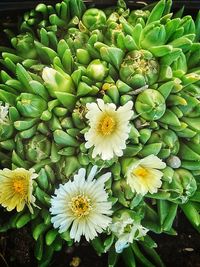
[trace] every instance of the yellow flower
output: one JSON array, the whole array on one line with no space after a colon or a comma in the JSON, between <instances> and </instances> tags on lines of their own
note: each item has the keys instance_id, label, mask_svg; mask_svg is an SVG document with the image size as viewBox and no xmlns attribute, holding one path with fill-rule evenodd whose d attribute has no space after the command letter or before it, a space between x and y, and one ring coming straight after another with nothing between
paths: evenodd
<instances>
[{"instance_id":1,"label":"yellow flower","mask_svg":"<svg viewBox=\"0 0 200 267\"><path fill-rule=\"evenodd\" d=\"M5 169L1 170L0 171L0 204L8 210L6 211L10 211L16 208L17 212L18 212L22 211L26 203L31 213L32 212L33 212L31 205L35 203L35 198L32 194L33 189L32 180L36 178L38 176L34 171L33 169L27 170L26 170L22 168L18 168L14 170Z\"/></svg>"},{"instance_id":2,"label":"yellow flower","mask_svg":"<svg viewBox=\"0 0 200 267\"><path fill-rule=\"evenodd\" d=\"M162 184L161 178L163 175L163 173L157 169L164 169L166 166L166 164L160 160L157 156L151 155L150 155L142 159L134 162L128 169L126 174L127 180L127 184L129 184L133 192L135 192L138 194L144 195L148 193L149 192L152 194L157 192L158 188L160 188Z\"/></svg>"},{"instance_id":3,"label":"yellow flower","mask_svg":"<svg viewBox=\"0 0 200 267\"><path fill-rule=\"evenodd\" d=\"M104 160L109 160L116 156L120 157L123 155L123 151L126 147L126 141L128 138L130 130L129 122L133 114L132 108L134 102L130 101L116 109L116 105L112 103L107 104L106 105L102 99L97 99L97 103L88 103L86 107L87 107L88 111L86 117L89 121L90 130L85 134L86 145L85 143L86 148L94 147L93 150L92 157L95 158L98 154Z\"/></svg>"}]
</instances>

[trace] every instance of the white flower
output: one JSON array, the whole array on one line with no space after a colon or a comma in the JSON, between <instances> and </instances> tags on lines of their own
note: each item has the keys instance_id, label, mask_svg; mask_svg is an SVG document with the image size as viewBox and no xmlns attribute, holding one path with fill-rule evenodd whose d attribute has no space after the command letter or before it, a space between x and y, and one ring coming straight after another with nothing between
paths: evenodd
<instances>
[{"instance_id":1,"label":"white flower","mask_svg":"<svg viewBox=\"0 0 200 267\"><path fill-rule=\"evenodd\" d=\"M60 233L67 231L71 227L70 233L70 237L76 241L79 242L82 235L84 235L87 241L94 239L98 234L103 232L108 226L112 221L109 215L113 214L111 209L112 205L111 202L108 202L108 195L105 190L104 187L105 182L111 177L111 173L106 173L98 178L99 179L94 179L97 169L95 165L86 180L85 178L86 174L86 170L83 168L80 169L77 175L75 175L73 181L69 181L63 185L60 185L59 189L55 190L55 196L52 197L51 202L51 206L50 211L53 216L51 220L53 224L54 228L59 228Z\"/></svg>"},{"instance_id":2,"label":"white flower","mask_svg":"<svg viewBox=\"0 0 200 267\"><path fill-rule=\"evenodd\" d=\"M149 192L152 194L157 192L158 188L160 188L162 184L161 178L163 175L163 173L156 169L164 169L166 166L166 164L160 160L157 156L151 155L148 156L140 160L134 162L128 169L126 174L127 180L127 182L130 186L133 192L143 195L147 194Z\"/></svg>"},{"instance_id":3,"label":"white flower","mask_svg":"<svg viewBox=\"0 0 200 267\"><path fill-rule=\"evenodd\" d=\"M6 102L4 107L2 104L2 102L0 102L0 123L2 123L6 122L8 118L8 114L9 106Z\"/></svg>"},{"instance_id":4,"label":"white flower","mask_svg":"<svg viewBox=\"0 0 200 267\"><path fill-rule=\"evenodd\" d=\"M129 246L129 244L133 243L133 240L138 240L142 237L145 236L148 231L148 229L142 226L139 222L134 220L129 216L127 214L123 214L120 219L119 219L110 225L110 227L109 227L118 239L116 243L115 244L115 248L117 253L121 253L123 250L124 249Z\"/></svg>"},{"instance_id":5,"label":"white flower","mask_svg":"<svg viewBox=\"0 0 200 267\"><path fill-rule=\"evenodd\" d=\"M86 117L89 121L89 125L90 127L89 132L85 133L86 145L85 143L86 148L94 147L92 155L94 159L98 154L104 160L108 160L112 159L115 155L119 157L123 155L123 151L122 150L126 148L126 141L128 138L130 130L129 122L133 114L132 108L134 103L131 101L127 102L125 105L120 107L116 110L116 105L112 103L106 105L102 99L97 99L97 103L88 103L86 106L88 110Z\"/></svg>"}]
</instances>

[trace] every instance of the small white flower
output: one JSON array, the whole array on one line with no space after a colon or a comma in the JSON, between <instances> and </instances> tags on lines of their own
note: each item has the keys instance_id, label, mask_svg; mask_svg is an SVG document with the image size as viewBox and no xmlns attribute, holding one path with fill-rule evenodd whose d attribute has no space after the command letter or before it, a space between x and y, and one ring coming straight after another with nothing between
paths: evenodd
<instances>
[{"instance_id":1,"label":"small white flower","mask_svg":"<svg viewBox=\"0 0 200 267\"><path fill-rule=\"evenodd\" d=\"M118 239L116 243L115 244L115 248L117 253L121 253L123 250L124 249L129 246L129 244L133 243L133 240L137 240L141 239L141 237L145 236L148 231L148 229L142 226L139 222L134 220L129 216L127 214L123 214L120 219L119 219L110 225L110 227L109 227Z\"/></svg>"},{"instance_id":2,"label":"small white flower","mask_svg":"<svg viewBox=\"0 0 200 267\"><path fill-rule=\"evenodd\" d=\"M8 116L9 104L7 103L6 102L4 107L1 101L0 103L0 123L3 123L7 121L8 120Z\"/></svg>"},{"instance_id":3,"label":"small white flower","mask_svg":"<svg viewBox=\"0 0 200 267\"><path fill-rule=\"evenodd\" d=\"M127 182L130 186L133 192L135 192L138 194L144 195L148 193L149 192L152 194L157 192L158 188L160 188L162 184L161 178L163 175L163 173L157 169L164 169L167 165L158 158L159 157L152 155L150 155L140 160L134 162L128 169L126 174L127 180Z\"/></svg>"},{"instance_id":4,"label":"small white flower","mask_svg":"<svg viewBox=\"0 0 200 267\"><path fill-rule=\"evenodd\" d=\"M55 190L55 196L52 197L51 202L51 206L50 211L53 216L51 220L53 224L54 228L59 228L60 233L67 231L71 227L70 233L70 237L76 241L79 242L82 235L84 235L87 241L94 239L98 234L103 232L113 220L109 217L112 213L111 207L112 207L111 202L108 202L108 195L104 188L105 183L110 177L112 173L106 173L98 178L99 179L94 179L97 169L95 165L88 176L85 180L86 170L83 168L80 169L77 175L75 175L73 181L69 181Z\"/></svg>"},{"instance_id":5,"label":"small white flower","mask_svg":"<svg viewBox=\"0 0 200 267\"><path fill-rule=\"evenodd\" d=\"M89 121L89 125L90 127L89 132L85 133L86 145L85 143L86 148L90 148L94 146L92 157L95 158L98 154L104 160L108 160L112 159L115 155L120 157L124 154L122 150L126 148L126 141L128 138L130 130L129 122L133 114L132 108L134 103L131 101L127 102L125 105L120 107L116 110L116 105L112 103L106 105L102 99L97 99L97 103L88 103L86 106L88 110L86 117Z\"/></svg>"}]
</instances>

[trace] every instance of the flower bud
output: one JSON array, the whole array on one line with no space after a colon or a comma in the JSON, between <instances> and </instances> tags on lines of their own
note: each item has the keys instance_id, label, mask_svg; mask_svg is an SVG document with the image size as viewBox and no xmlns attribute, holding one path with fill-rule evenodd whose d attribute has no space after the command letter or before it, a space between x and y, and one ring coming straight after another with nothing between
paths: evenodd
<instances>
[{"instance_id":1,"label":"flower bud","mask_svg":"<svg viewBox=\"0 0 200 267\"><path fill-rule=\"evenodd\" d=\"M106 62L102 61L99 60L99 59L95 59L97 60L93 60L88 66L87 69L87 73L88 77L92 79L93 80L98 81L102 81L108 74L108 70Z\"/></svg>"},{"instance_id":2,"label":"flower bud","mask_svg":"<svg viewBox=\"0 0 200 267\"><path fill-rule=\"evenodd\" d=\"M90 9L89 9L83 14L82 21L85 26L90 30L101 29L105 26L106 22L106 16L104 12L103 11L96 8L92 8Z\"/></svg>"},{"instance_id":3,"label":"flower bud","mask_svg":"<svg viewBox=\"0 0 200 267\"><path fill-rule=\"evenodd\" d=\"M70 76L66 73L62 72L62 73L52 68L46 67L43 69L42 76L42 77L44 81L50 95L55 98L56 97L56 93L54 92L59 92L74 93L74 85L72 80Z\"/></svg>"}]
</instances>

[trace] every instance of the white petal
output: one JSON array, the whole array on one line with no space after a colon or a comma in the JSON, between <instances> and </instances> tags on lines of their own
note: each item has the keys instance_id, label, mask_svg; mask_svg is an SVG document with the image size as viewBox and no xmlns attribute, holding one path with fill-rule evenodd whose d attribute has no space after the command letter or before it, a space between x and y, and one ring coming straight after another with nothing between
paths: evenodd
<instances>
[{"instance_id":1,"label":"white petal","mask_svg":"<svg viewBox=\"0 0 200 267\"><path fill-rule=\"evenodd\" d=\"M93 166L88 176L87 181L89 182L93 180L98 168L96 165L94 166Z\"/></svg>"},{"instance_id":2,"label":"white petal","mask_svg":"<svg viewBox=\"0 0 200 267\"><path fill-rule=\"evenodd\" d=\"M148 168L163 169L166 167L166 164L160 159L156 156L154 155L150 155L146 157L140 161L140 164L145 167Z\"/></svg>"}]
</instances>

